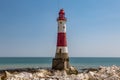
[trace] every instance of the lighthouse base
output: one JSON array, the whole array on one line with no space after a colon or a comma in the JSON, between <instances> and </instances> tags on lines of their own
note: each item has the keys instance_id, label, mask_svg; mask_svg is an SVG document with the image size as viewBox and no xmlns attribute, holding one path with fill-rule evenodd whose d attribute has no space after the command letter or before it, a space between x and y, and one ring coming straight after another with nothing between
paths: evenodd
<instances>
[{"instance_id":1,"label":"lighthouse base","mask_svg":"<svg viewBox=\"0 0 120 80\"><path fill-rule=\"evenodd\" d=\"M53 58L52 67L53 70L65 70L67 74L78 74L78 73L77 69L69 65L69 58L65 59L59 58Z\"/></svg>"},{"instance_id":2,"label":"lighthouse base","mask_svg":"<svg viewBox=\"0 0 120 80\"><path fill-rule=\"evenodd\" d=\"M52 64L52 69L57 70L64 70L69 68L69 59L68 58L66 59L58 58L54 58Z\"/></svg>"}]
</instances>

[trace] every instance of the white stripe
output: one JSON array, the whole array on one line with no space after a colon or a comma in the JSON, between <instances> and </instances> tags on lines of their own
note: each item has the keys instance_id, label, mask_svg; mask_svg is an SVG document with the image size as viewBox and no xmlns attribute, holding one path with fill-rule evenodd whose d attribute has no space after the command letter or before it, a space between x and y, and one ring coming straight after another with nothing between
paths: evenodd
<instances>
[{"instance_id":1,"label":"white stripe","mask_svg":"<svg viewBox=\"0 0 120 80\"><path fill-rule=\"evenodd\" d=\"M66 22L64 21L58 21L58 32L66 32Z\"/></svg>"},{"instance_id":2,"label":"white stripe","mask_svg":"<svg viewBox=\"0 0 120 80\"><path fill-rule=\"evenodd\" d=\"M57 47L56 52L57 53L61 52L62 53L68 53L68 48L66 47Z\"/></svg>"}]
</instances>

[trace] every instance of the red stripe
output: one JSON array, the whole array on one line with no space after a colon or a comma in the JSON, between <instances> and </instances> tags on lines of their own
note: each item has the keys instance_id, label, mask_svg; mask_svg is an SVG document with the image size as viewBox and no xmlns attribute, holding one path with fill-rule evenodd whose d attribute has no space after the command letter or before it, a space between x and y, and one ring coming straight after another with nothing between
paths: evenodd
<instances>
[{"instance_id":1,"label":"red stripe","mask_svg":"<svg viewBox=\"0 0 120 80\"><path fill-rule=\"evenodd\" d=\"M57 40L57 46L67 46L66 33L58 33Z\"/></svg>"}]
</instances>

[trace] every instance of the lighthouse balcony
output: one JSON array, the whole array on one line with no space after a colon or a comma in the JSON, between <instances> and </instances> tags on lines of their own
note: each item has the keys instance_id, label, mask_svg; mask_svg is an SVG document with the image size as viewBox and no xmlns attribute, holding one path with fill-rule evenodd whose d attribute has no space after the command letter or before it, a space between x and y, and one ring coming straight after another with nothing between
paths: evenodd
<instances>
[{"instance_id":1,"label":"lighthouse balcony","mask_svg":"<svg viewBox=\"0 0 120 80\"><path fill-rule=\"evenodd\" d=\"M67 18L65 17L58 17L57 20L58 21L62 20L67 21Z\"/></svg>"}]
</instances>

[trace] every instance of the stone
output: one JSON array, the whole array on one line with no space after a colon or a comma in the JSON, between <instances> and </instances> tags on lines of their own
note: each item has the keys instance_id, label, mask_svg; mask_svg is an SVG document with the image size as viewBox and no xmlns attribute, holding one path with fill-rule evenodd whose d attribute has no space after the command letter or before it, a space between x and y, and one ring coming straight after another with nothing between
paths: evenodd
<instances>
[{"instance_id":1,"label":"stone","mask_svg":"<svg viewBox=\"0 0 120 80\"><path fill-rule=\"evenodd\" d=\"M68 69L66 69L67 74L70 74L68 75L72 74L76 74L77 76L78 72L78 70L74 67L72 66Z\"/></svg>"}]
</instances>

